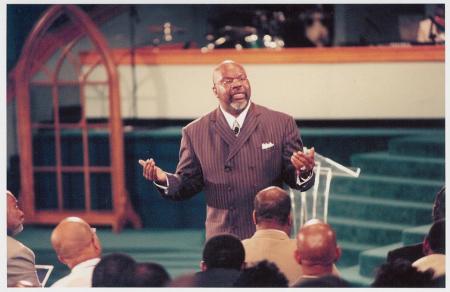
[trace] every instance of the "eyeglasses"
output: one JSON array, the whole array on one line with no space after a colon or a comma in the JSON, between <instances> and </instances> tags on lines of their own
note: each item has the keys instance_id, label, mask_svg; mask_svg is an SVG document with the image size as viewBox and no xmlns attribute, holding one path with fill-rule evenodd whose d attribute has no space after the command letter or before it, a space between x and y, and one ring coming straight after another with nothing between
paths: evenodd
<instances>
[{"instance_id":1,"label":"eyeglasses","mask_svg":"<svg viewBox=\"0 0 450 292\"><path fill-rule=\"evenodd\" d=\"M222 79L221 82L221 83L225 85L229 85L233 84L236 79L238 82L242 82L247 81L247 77L245 76L239 76L241 77L233 78L229 78L227 77Z\"/></svg>"}]
</instances>

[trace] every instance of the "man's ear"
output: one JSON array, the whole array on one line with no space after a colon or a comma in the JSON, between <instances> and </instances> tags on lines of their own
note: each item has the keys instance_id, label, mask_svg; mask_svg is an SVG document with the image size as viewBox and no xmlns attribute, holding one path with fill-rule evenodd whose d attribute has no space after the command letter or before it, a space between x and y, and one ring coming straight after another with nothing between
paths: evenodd
<instances>
[{"instance_id":1,"label":"man's ear","mask_svg":"<svg viewBox=\"0 0 450 292\"><path fill-rule=\"evenodd\" d=\"M297 262L297 263L301 265L301 256L297 248L294 252L294 257Z\"/></svg>"},{"instance_id":2,"label":"man's ear","mask_svg":"<svg viewBox=\"0 0 450 292\"><path fill-rule=\"evenodd\" d=\"M65 265L66 265L66 263L63 257L62 257L58 255L57 256L59 261Z\"/></svg>"},{"instance_id":3,"label":"man's ear","mask_svg":"<svg viewBox=\"0 0 450 292\"><path fill-rule=\"evenodd\" d=\"M216 85L214 84L212 88L213 92L215 95L216 97L218 95Z\"/></svg>"},{"instance_id":4,"label":"man's ear","mask_svg":"<svg viewBox=\"0 0 450 292\"><path fill-rule=\"evenodd\" d=\"M202 260L200 263L200 268L202 272L206 271L207 270L207 266L205 262Z\"/></svg>"},{"instance_id":5,"label":"man's ear","mask_svg":"<svg viewBox=\"0 0 450 292\"><path fill-rule=\"evenodd\" d=\"M342 251L339 245L338 247L337 245L335 254L335 258L334 262L337 262L341 256L342 255Z\"/></svg>"},{"instance_id":6,"label":"man's ear","mask_svg":"<svg viewBox=\"0 0 450 292\"><path fill-rule=\"evenodd\" d=\"M289 213L288 218L288 222L289 226L293 226L293 222L292 213Z\"/></svg>"},{"instance_id":7,"label":"man's ear","mask_svg":"<svg viewBox=\"0 0 450 292\"><path fill-rule=\"evenodd\" d=\"M101 250L101 245L99 240L96 234L95 233L92 239L92 243L95 249L97 250Z\"/></svg>"},{"instance_id":8,"label":"man's ear","mask_svg":"<svg viewBox=\"0 0 450 292\"><path fill-rule=\"evenodd\" d=\"M252 214L252 219L254 224L257 225L256 212L257 211L253 211Z\"/></svg>"}]
</instances>

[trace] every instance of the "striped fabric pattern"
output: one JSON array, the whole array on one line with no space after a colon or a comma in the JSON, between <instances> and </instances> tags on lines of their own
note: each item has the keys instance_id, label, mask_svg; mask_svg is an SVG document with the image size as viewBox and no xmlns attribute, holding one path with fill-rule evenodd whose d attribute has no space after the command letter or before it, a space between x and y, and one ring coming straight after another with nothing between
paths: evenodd
<instances>
[{"instance_id":1,"label":"striped fabric pattern","mask_svg":"<svg viewBox=\"0 0 450 292\"><path fill-rule=\"evenodd\" d=\"M294 168L290 162L290 158L293 152L302 149L302 143L294 119L290 116L252 103L251 107L238 136L231 130L219 108L204 116L192 122L183 128L180 148L179 161L175 174L168 174L169 180L168 194L161 193L164 197L174 200L185 200L204 190L207 204L206 229L206 239L221 233L231 233L242 239L251 237L255 231L255 227L252 221L253 201L257 192L269 186L282 186L284 182L297 189ZM314 179L303 185L301 189L307 189L312 186Z\"/></svg>"}]
</instances>

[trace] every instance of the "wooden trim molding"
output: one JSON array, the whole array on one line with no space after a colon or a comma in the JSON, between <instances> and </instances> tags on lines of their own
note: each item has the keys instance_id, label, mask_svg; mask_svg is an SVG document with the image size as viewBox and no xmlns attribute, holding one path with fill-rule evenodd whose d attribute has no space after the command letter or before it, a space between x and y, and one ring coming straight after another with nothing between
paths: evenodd
<instances>
[{"instance_id":1,"label":"wooden trim molding","mask_svg":"<svg viewBox=\"0 0 450 292\"><path fill-rule=\"evenodd\" d=\"M206 52L202 52L198 49L192 49L182 50L174 49L140 48L136 50L134 54L135 58L134 64L143 65L179 65L190 64L194 65L209 64L216 64L225 59L232 59L238 62L246 64L284 64L307 63L313 64L332 63L353 63L388 62L445 62L445 46L435 45L437 46L405 46L393 47L383 46L361 47L306 48L288 48L276 50L270 49L246 49L242 50L226 49L218 49ZM121 48L117 49L112 49L113 59L117 65L127 65L132 63L130 50L126 48ZM95 52L83 52L80 57L81 63L87 65L94 64L99 61L100 56Z\"/></svg>"}]
</instances>

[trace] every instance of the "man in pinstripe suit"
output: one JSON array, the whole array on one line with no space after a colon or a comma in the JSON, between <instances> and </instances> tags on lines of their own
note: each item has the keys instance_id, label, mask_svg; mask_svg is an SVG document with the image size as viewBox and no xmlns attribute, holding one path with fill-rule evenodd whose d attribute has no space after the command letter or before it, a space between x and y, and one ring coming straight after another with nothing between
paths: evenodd
<instances>
[{"instance_id":1,"label":"man in pinstripe suit","mask_svg":"<svg viewBox=\"0 0 450 292\"><path fill-rule=\"evenodd\" d=\"M138 161L143 167L143 177L154 182L163 197L175 200L185 200L204 190L207 204L206 239L221 233L231 233L242 239L251 237L256 230L252 221L253 201L257 192L269 186L282 186L283 182L296 189L306 190L312 186L314 181L314 147L307 153L302 152L302 143L294 119L290 116L255 104L250 101L251 91L250 84L244 69L240 64L228 60L221 63L213 70L213 91L219 101L219 107L208 114L199 118L183 128L179 162L175 174L166 173L158 167L153 159L142 160Z\"/></svg>"}]
</instances>

